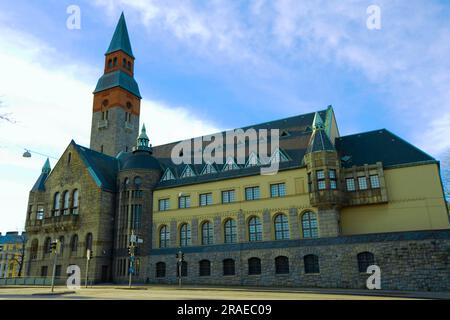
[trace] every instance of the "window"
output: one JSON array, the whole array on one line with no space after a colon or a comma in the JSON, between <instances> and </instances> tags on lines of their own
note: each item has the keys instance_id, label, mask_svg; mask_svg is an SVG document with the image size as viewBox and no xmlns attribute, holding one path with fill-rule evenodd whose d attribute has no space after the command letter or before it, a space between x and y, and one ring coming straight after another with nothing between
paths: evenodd
<instances>
[{"instance_id":1,"label":"window","mask_svg":"<svg viewBox=\"0 0 450 320\"><path fill-rule=\"evenodd\" d=\"M230 157L227 161L223 167L222 171L229 171L239 169L239 167L236 163L234 159Z\"/></svg>"},{"instance_id":2,"label":"window","mask_svg":"<svg viewBox=\"0 0 450 320\"><path fill-rule=\"evenodd\" d=\"M86 241L85 245L86 253L88 249L92 251L93 238L92 233L88 233L86 236Z\"/></svg>"},{"instance_id":3,"label":"window","mask_svg":"<svg viewBox=\"0 0 450 320\"><path fill-rule=\"evenodd\" d=\"M175 179L175 177L170 169L166 169L166 171L163 176L161 180L162 181L176 180Z\"/></svg>"},{"instance_id":4,"label":"window","mask_svg":"<svg viewBox=\"0 0 450 320\"><path fill-rule=\"evenodd\" d=\"M277 149L272 155L271 160L270 158L270 163L276 163L285 162L289 160L285 153L283 152L279 149Z\"/></svg>"},{"instance_id":5,"label":"window","mask_svg":"<svg viewBox=\"0 0 450 320\"><path fill-rule=\"evenodd\" d=\"M378 175L370 175L370 180L371 188L380 188L380 184L379 177Z\"/></svg>"},{"instance_id":6,"label":"window","mask_svg":"<svg viewBox=\"0 0 450 320\"><path fill-rule=\"evenodd\" d=\"M37 259L38 251L38 239L35 239L32 241L30 253L31 257L32 260Z\"/></svg>"},{"instance_id":7,"label":"window","mask_svg":"<svg viewBox=\"0 0 450 320\"><path fill-rule=\"evenodd\" d=\"M114 67L117 66L117 61L118 61L117 57L114 57L113 61L113 65Z\"/></svg>"},{"instance_id":8,"label":"window","mask_svg":"<svg viewBox=\"0 0 450 320\"><path fill-rule=\"evenodd\" d=\"M288 274L289 272L289 261L288 257L283 256L279 256L275 258L275 273L278 274Z\"/></svg>"},{"instance_id":9,"label":"window","mask_svg":"<svg viewBox=\"0 0 450 320\"><path fill-rule=\"evenodd\" d=\"M245 189L246 199L248 201L260 199L260 188L257 186L253 187L249 187Z\"/></svg>"},{"instance_id":10,"label":"window","mask_svg":"<svg viewBox=\"0 0 450 320\"><path fill-rule=\"evenodd\" d=\"M367 180L365 176L363 177L358 177L358 185L360 190L364 190L368 189Z\"/></svg>"},{"instance_id":11,"label":"window","mask_svg":"<svg viewBox=\"0 0 450 320\"><path fill-rule=\"evenodd\" d=\"M59 254L62 255L63 255L64 251L65 240L64 236L60 236L59 240L60 250Z\"/></svg>"},{"instance_id":12,"label":"window","mask_svg":"<svg viewBox=\"0 0 450 320\"><path fill-rule=\"evenodd\" d=\"M109 59L108 62L108 68L111 68L112 66L112 59Z\"/></svg>"},{"instance_id":13,"label":"window","mask_svg":"<svg viewBox=\"0 0 450 320\"><path fill-rule=\"evenodd\" d=\"M131 63L129 60L127 63L127 69L131 71Z\"/></svg>"},{"instance_id":14,"label":"window","mask_svg":"<svg viewBox=\"0 0 450 320\"><path fill-rule=\"evenodd\" d=\"M271 188L271 197L273 198L278 197L282 197L286 195L285 186L285 184L284 183L281 183L277 184L272 184L270 190Z\"/></svg>"},{"instance_id":15,"label":"window","mask_svg":"<svg viewBox=\"0 0 450 320\"><path fill-rule=\"evenodd\" d=\"M312 182L311 173L310 171L307 175L308 183L308 192L310 192L311 194L312 190Z\"/></svg>"},{"instance_id":16,"label":"window","mask_svg":"<svg viewBox=\"0 0 450 320\"><path fill-rule=\"evenodd\" d=\"M47 277L48 271L48 266L42 266L41 269L41 277Z\"/></svg>"},{"instance_id":17,"label":"window","mask_svg":"<svg viewBox=\"0 0 450 320\"><path fill-rule=\"evenodd\" d=\"M282 214L278 214L275 218L275 240L284 240L289 239L289 230L288 219L286 215Z\"/></svg>"},{"instance_id":18,"label":"window","mask_svg":"<svg viewBox=\"0 0 450 320\"><path fill-rule=\"evenodd\" d=\"M235 190L230 190L226 191L222 191L222 202L223 204L228 203L234 202L235 200Z\"/></svg>"},{"instance_id":19,"label":"window","mask_svg":"<svg viewBox=\"0 0 450 320\"><path fill-rule=\"evenodd\" d=\"M319 260L318 256L314 255L310 254L312 255L306 255L304 258L304 262L305 274L309 274L318 273L320 272L319 265Z\"/></svg>"},{"instance_id":20,"label":"window","mask_svg":"<svg viewBox=\"0 0 450 320\"><path fill-rule=\"evenodd\" d=\"M79 211L78 206L79 208L79 193L77 189L76 188L73 192L72 207L72 214L74 215L78 215Z\"/></svg>"},{"instance_id":21,"label":"window","mask_svg":"<svg viewBox=\"0 0 450 320\"><path fill-rule=\"evenodd\" d=\"M156 278L162 278L166 276L166 264L163 262L159 262L157 263L156 264Z\"/></svg>"},{"instance_id":22,"label":"window","mask_svg":"<svg viewBox=\"0 0 450 320\"><path fill-rule=\"evenodd\" d=\"M170 233L168 227L165 225L160 228L159 237L160 242L159 245L160 248L165 248L169 246L170 238Z\"/></svg>"},{"instance_id":23,"label":"window","mask_svg":"<svg viewBox=\"0 0 450 320\"><path fill-rule=\"evenodd\" d=\"M182 261L181 266L181 277L187 277L188 275L188 265L186 261ZM179 262L177 262L177 277L180 277L179 270Z\"/></svg>"},{"instance_id":24,"label":"window","mask_svg":"<svg viewBox=\"0 0 450 320\"><path fill-rule=\"evenodd\" d=\"M191 230L190 225L185 223L184 225L183 223L180 229L180 246L182 247L189 246L191 242Z\"/></svg>"},{"instance_id":25,"label":"window","mask_svg":"<svg viewBox=\"0 0 450 320\"><path fill-rule=\"evenodd\" d=\"M355 183L355 179L353 178L348 178L347 177L346 182L347 191L354 191L356 190Z\"/></svg>"},{"instance_id":26,"label":"window","mask_svg":"<svg viewBox=\"0 0 450 320\"><path fill-rule=\"evenodd\" d=\"M230 219L226 221L224 225L224 242L227 243L235 243L237 240L236 221L232 219Z\"/></svg>"},{"instance_id":27,"label":"window","mask_svg":"<svg viewBox=\"0 0 450 320\"><path fill-rule=\"evenodd\" d=\"M67 164L69 164L71 163L71 153L70 152L68 153Z\"/></svg>"},{"instance_id":28,"label":"window","mask_svg":"<svg viewBox=\"0 0 450 320\"><path fill-rule=\"evenodd\" d=\"M187 164L182 174L181 175L182 178L194 177L196 176L192 168L188 165Z\"/></svg>"},{"instance_id":29,"label":"window","mask_svg":"<svg viewBox=\"0 0 450 320\"><path fill-rule=\"evenodd\" d=\"M67 191L65 191L63 195L63 215L68 215L69 213L69 192Z\"/></svg>"},{"instance_id":30,"label":"window","mask_svg":"<svg viewBox=\"0 0 450 320\"><path fill-rule=\"evenodd\" d=\"M227 259L223 260L223 275L226 276L231 275L235 275L235 261L232 259Z\"/></svg>"},{"instance_id":31,"label":"window","mask_svg":"<svg viewBox=\"0 0 450 320\"><path fill-rule=\"evenodd\" d=\"M337 176L336 171L335 169L331 169L329 170L330 188L332 190L336 190L337 188Z\"/></svg>"},{"instance_id":32,"label":"window","mask_svg":"<svg viewBox=\"0 0 450 320\"><path fill-rule=\"evenodd\" d=\"M60 214L59 210L60 208L60 193L58 192L54 194L53 211L53 216L59 216Z\"/></svg>"},{"instance_id":33,"label":"window","mask_svg":"<svg viewBox=\"0 0 450 320\"><path fill-rule=\"evenodd\" d=\"M199 199L200 206L204 206L211 205L212 203L212 193L207 193L203 194L200 194Z\"/></svg>"},{"instance_id":34,"label":"window","mask_svg":"<svg viewBox=\"0 0 450 320\"><path fill-rule=\"evenodd\" d=\"M253 152L252 152L249 157L248 159L245 167L247 168L248 167L258 166L261 165L261 162L257 155Z\"/></svg>"},{"instance_id":35,"label":"window","mask_svg":"<svg viewBox=\"0 0 450 320\"><path fill-rule=\"evenodd\" d=\"M51 253L51 242L52 242L50 237L47 237L44 243L44 254L48 254Z\"/></svg>"},{"instance_id":36,"label":"window","mask_svg":"<svg viewBox=\"0 0 450 320\"><path fill-rule=\"evenodd\" d=\"M211 264L209 260L201 260L199 263L199 276L210 276L211 272L210 264L211 266Z\"/></svg>"},{"instance_id":37,"label":"window","mask_svg":"<svg viewBox=\"0 0 450 320\"><path fill-rule=\"evenodd\" d=\"M202 224L202 245L209 245L213 244L213 227L211 222L207 221Z\"/></svg>"},{"instance_id":38,"label":"window","mask_svg":"<svg viewBox=\"0 0 450 320\"><path fill-rule=\"evenodd\" d=\"M261 274L261 260L258 258L253 257L253 258L248 259L248 274L251 275L257 275Z\"/></svg>"},{"instance_id":39,"label":"window","mask_svg":"<svg viewBox=\"0 0 450 320\"><path fill-rule=\"evenodd\" d=\"M181 209L185 208L189 208L190 206L190 196L180 196L179 199L179 208Z\"/></svg>"},{"instance_id":40,"label":"window","mask_svg":"<svg viewBox=\"0 0 450 320\"><path fill-rule=\"evenodd\" d=\"M310 211L308 211L303 214L301 219L303 232L303 238L317 238L318 236L318 231L317 218L315 213Z\"/></svg>"},{"instance_id":41,"label":"window","mask_svg":"<svg viewBox=\"0 0 450 320\"><path fill-rule=\"evenodd\" d=\"M142 205L131 205L131 219L130 224L132 229L139 230L141 226L142 207Z\"/></svg>"},{"instance_id":42,"label":"window","mask_svg":"<svg viewBox=\"0 0 450 320\"><path fill-rule=\"evenodd\" d=\"M252 217L249 221L249 241L251 242L258 241L262 241L262 225L260 219L257 217Z\"/></svg>"},{"instance_id":43,"label":"window","mask_svg":"<svg viewBox=\"0 0 450 320\"><path fill-rule=\"evenodd\" d=\"M325 177L324 170L319 170L315 172L317 173L316 174L318 190L325 190L326 188L325 181Z\"/></svg>"},{"instance_id":44,"label":"window","mask_svg":"<svg viewBox=\"0 0 450 320\"><path fill-rule=\"evenodd\" d=\"M165 211L169 210L170 204L170 203L169 199L160 199L159 202L159 211Z\"/></svg>"},{"instance_id":45,"label":"window","mask_svg":"<svg viewBox=\"0 0 450 320\"><path fill-rule=\"evenodd\" d=\"M72 236L70 246L72 254L73 253L77 252L78 248L78 237L76 234Z\"/></svg>"},{"instance_id":46,"label":"window","mask_svg":"<svg viewBox=\"0 0 450 320\"><path fill-rule=\"evenodd\" d=\"M44 207L42 206L38 206L37 212L36 215L36 219L39 220L43 220L44 218Z\"/></svg>"},{"instance_id":47,"label":"window","mask_svg":"<svg viewBox=\"0 0 450 320\"><path fill-rule=\"evenodd\" d=\"M122 64L124 69L125 68L127 67L127 62L125 58L123 58Z\"/></svg>"},{"instance_id":48,"label":"window","mask_svg":"<svg viewBox=\"0 0 450 320\"><path fill-rule=\"evenodd\" d=\"M357 255L358 265L359 272L364 273L366 273L369 266L375 264L375 259L373 254L369 252L362 252Z\"/></svg>"},{"instance_id":49,"label":"window","mask_svg":"<svg viewBox=\"0 0 450 320\"><path fill-rule=\"evenodd\" d=\"M211 165L213 164L207 163L204 168L202 172L201 173L202 175L206 174L217 173L217 170Z\"/></svg>"}]
</instances>

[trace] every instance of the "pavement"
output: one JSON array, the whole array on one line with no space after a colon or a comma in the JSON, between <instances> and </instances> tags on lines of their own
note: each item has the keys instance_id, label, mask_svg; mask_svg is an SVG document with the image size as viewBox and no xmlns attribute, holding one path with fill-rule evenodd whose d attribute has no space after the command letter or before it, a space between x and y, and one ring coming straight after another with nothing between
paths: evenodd
<instances>
[{"instance_id":1,"label":"pavement","mask_svg":"<svg viewBox=\"0 0 450 320\"><path fill-rule=\"evenodd\" d=\"M55 292L51 293L50 287L4 286L0 287L0 300L23 300L36 299L47 300L51 299L64 300L177 300L388 300L421 299L450 299L450 292L414 292L375 290L329 289L279 288L251 287L224 287L202 286L184 286L180 289L178 286L160 285L137 286L133 287L113 285L103 285L73 290L62 286L55 287Z\"/></svg>"}]
</instances>

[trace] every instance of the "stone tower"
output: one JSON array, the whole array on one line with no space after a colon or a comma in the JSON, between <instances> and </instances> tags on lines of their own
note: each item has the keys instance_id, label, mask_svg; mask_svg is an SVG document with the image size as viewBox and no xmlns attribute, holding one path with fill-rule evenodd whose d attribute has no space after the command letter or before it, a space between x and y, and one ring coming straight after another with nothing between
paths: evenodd
<instances>
[{"instance_id":1,"label":"stone tower","mask_svg":"<svg viewBox=\"0 0 450 320\"><path fill-rule=\"evenodd\" d=\"M94 93L93 112L91 134L90 148L97 151L114 157L122 151L126 152L131 151L139 132L139 127L140 105L141 98L138 86L134 78L134 57L132 51L124 15L122 14L114 33L111 43L105 55L105 66L103 76L99 79Z\"/></svg>"},{"instance_id":2,"label":"stone tower","mask_svg":"<svg viewBox=\"0 0 450 320\"><path fill-rule=\"evenodd\" d=\"M313 131L304 157L304 161L307 167L308 185L311 206L318 208L319 220L319 231L320 237L334 237L340 235L340 209L342 198L342 191L340 180L340 164L338 154L333 144L325 131L324 123L319 113L316 113L313 123Z\"/></svg>"}]
</instances>

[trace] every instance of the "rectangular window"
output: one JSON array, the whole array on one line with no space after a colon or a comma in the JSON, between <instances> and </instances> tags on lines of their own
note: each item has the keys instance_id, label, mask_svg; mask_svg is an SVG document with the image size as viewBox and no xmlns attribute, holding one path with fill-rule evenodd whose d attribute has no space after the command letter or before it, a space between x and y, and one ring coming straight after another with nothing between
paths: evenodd
<instances>
[{"instance_id":1,"label":"rectangular window","mask_svg":"<svg viewBox=\"0 0 450 320\"><path fill-rule=\"evenodd\" d=\"M257 185L256 187L249 187L245 189L246 199L248 201L260 199L260 189Z\"/></svg>"},{"instance_id":2,"label":"rectangular window","mask_svg":"<svg viewBox=\"0 0 450 320\"><path fill-rule=\"evenodd\" d=\"M370 179L371 188L380 188L380 184L379 177L378 175L372 175L371 174Z\"/></svg>"},{"instance_id":3,"label":"rectangular window","mask_svg":"<svg viewBox=\"0 0 450 320\"><path fill-rule=\"evenodd\" d=\"M203 194L200 194L199 199L200 206L204 206L211 205L212 203L212 193L207 193Z\"/></svg>"},{"instance_id":4,"label":"rectangular window","mask_svg":"<svg viewBox=\"0 0 450 320\"><path fill-rule=\"evenodd\" d=\"M180 196L179 199L179 208L182 209L186 208L190 208L190 196Z\"/></svg>"},{"instance_id":5,"label":"rectangular window","mask_svg":"<svg viewBox=\"0 0 450 320\"><path fill-rule=\"evenodd\" d=\"M222 191L222 203L228 203L235 202L235 190L230 190L226 191Z\"/></svg>"},{"instance_id":6,"label":"rectangular window","mask_svg":"<svg viewBox=\"0 0 450 320\"><path fill-rule=\"evenodd\" d=\"M164 211L169 210L170 206L170 204L169 199L160 199L159 202L159 211Z\"/></svg>"},{"instance_id":7,"label":"rectangular window","mask_svg":"<svg viewBox=\"0 0 450 320\"><path fill-rule=\"evenodd\" d=\"M283 197L286 195L285 184L286 183L280 183L278 184L272 184L270 187L271 192L271 196L272 198L279 197Z\"/></svg>"},{"instance_id":8,"label":"rectangular window","mask_svg":"<svg viewBox=\"0 0 450 320\"><path fill-rule=\"evenodd\" d=\"M354 178L348 178L347 177L346 182L347 191L354 191L356 190L355 186L355 182Z\"/></svg>"},{"instance_id":9,"label":"rectangular window","mask_svg":"<svg viewBox=\"0 0 450 320\"><path fill-rule=\"evenodd\" d=\"M310 171L307 175L308 177L308 192L310 192L311 194L312 190L312 181L311 174Z\"/></svg>"},{"instance_id":10,"label":"rectangular window","mask_svg":"<svg viewBox=\"0 0 450 320\"><path fill-rule=\"evenodd\" d=\"M36 219L39 220L43 220L44 218L44 207L42 206L38 206L37 212L36 215Z\"/></svg>"},{"instance_id":11,"label":"rectangular window","mask_svg":"<svg viewBox=\"0 0 450 320\"><path fill-rule=\"evenodd\" d=\"M363 177L358 177L358 185L360 190L364 190L368 189L367 180L365 176Z\"/></svg>"},{"instance_id":12,"label":"rectangular window","mask_svg":"<svg viewBox=\"0 0 450 320\"><path fill-rule=\"evenodd\" d=\"M336 170L334 169L330 169L329 171L330 185L330 189L332 190L336 190L337 188L337 179Z\"/></svg>"},{"instance_id":13,"label":"rectangular window","mask_svg":"<svg viewBox=\"0 0 450 320\"><path fill-rule=\"evenodd\" d=\"M325 175L324 170L317 170L316 172L317 184L318 190L325 190L326 188L325 179Z\"/></svg>"}]
</instances>

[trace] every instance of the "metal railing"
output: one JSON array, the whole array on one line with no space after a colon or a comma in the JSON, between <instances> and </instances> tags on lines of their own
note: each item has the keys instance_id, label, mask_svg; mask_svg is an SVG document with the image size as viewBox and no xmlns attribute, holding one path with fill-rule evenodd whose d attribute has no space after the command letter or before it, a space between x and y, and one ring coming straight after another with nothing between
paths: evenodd
<instances>
[{"instance_id":1,"label":"metal railing","mask_svg":"<svg viewBox=\"0 0 450 320\"><path fill-rule=\"evenodd\" d=\"M39 286L50 286L51 284L51 277L17 277L13 278L0 278L0 286L22 285ZM55 284L58 285L62 285L66 284L67 277L56 277L55 280Z\"/></svg>"}]
</instances>

